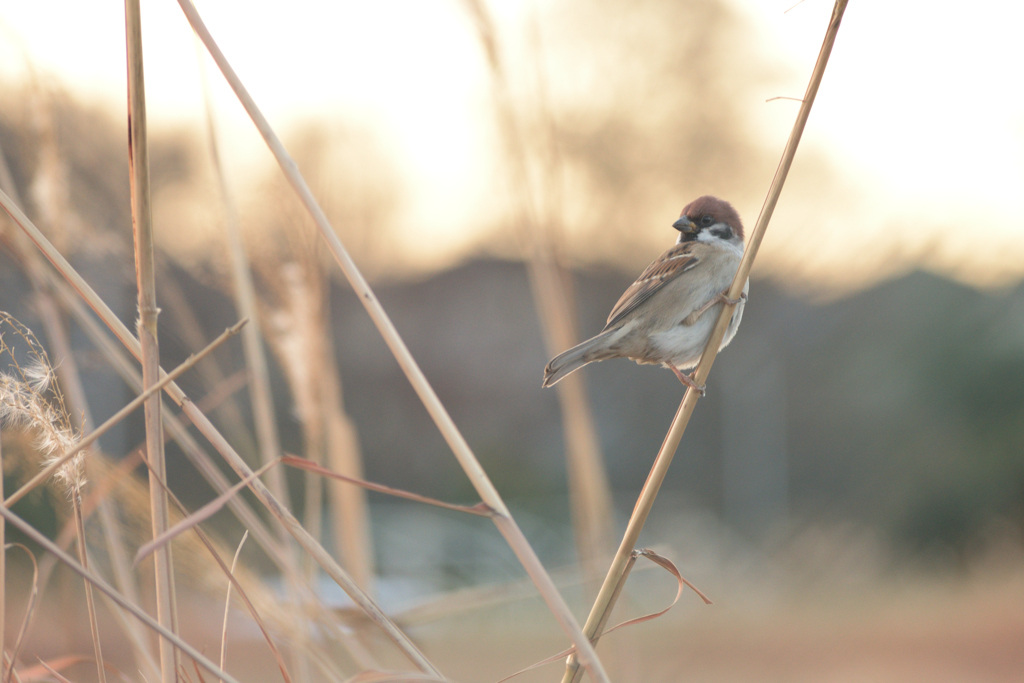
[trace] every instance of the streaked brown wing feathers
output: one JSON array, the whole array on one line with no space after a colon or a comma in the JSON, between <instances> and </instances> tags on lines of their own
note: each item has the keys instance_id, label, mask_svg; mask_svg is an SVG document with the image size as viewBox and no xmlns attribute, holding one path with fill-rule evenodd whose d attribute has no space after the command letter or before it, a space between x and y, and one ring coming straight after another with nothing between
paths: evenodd
<instances>
[{"instance_id":1,"label":"streaked brown wing feathers","mask_svg":"<svg viewBox=\"0 0 1024 683\"><path fill-rule=\"evenodd\" d=\"M697 265L699 259L694 253L694 242L685 242L674 246L649 265L636 280L623 294L610 313L605 328L606 330L616 325L661 288L667 282Z\"/></svg>"}]
</instances>

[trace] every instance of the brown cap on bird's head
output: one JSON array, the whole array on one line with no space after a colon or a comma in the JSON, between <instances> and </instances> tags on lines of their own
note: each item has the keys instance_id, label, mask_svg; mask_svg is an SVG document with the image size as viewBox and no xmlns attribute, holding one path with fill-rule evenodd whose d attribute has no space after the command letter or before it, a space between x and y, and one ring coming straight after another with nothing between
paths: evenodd
<instances>
[{"instance_id":1,"label":"brown cap on bird's head","mask_svg":"<svg viewBox=\"0 0 1024 683\"><path fill-rule=\"evenodd\" d=\"M698 225L702 217L706 215L712 216L715 223L721 222L729 225L741 239L744 235L744 230L740 217L732 205L725 201L709 195L705 195L691 202L685 207L680 215L680 219L675 225L678 229L683 230L679 225L684 217L688 219L687 223L694 226Z\"/></svg>"}]
</instances>

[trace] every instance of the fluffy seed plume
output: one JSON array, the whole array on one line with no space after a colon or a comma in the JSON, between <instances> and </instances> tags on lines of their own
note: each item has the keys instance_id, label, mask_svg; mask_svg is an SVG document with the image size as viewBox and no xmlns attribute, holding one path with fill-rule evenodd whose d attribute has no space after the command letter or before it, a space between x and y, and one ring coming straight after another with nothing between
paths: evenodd
<instances>
[{"instance_id":1,"label":"fluffy seed plume","mask_svg":"<svg viewBox=\"0 0 1024 683\"><path fill-rule=\"evenodd\" d=\"M44 467L55 461L77 444L81 436L73 429L62 395L53 380L54 371L45 351L32 332L7 312L0 311L0 423L7 427L24 429L34 434L36 448L42 456ZM70 493L84 484L84 452L77 455L56 471L55 477Z\"/></svg>"}]
</instances>

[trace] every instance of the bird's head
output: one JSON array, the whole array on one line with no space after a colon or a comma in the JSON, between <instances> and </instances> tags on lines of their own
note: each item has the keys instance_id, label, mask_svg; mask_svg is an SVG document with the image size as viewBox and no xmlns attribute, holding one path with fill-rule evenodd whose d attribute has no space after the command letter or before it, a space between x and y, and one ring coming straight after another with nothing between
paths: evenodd
<instances>
[{"instance_id":1,"label":"bird's head","mask_svg":"<svg viewBox=\"0 0 1024 683\"><path fill-rule=\"evenodd\" d=\"M699 240L721 240L742 243L744 233L742 223L737 212L728 202L709 195L705 195L693 201L684 208L678 220L673 223L673 227L681 232L677 242Z\"/></svg>"}]
</instances>

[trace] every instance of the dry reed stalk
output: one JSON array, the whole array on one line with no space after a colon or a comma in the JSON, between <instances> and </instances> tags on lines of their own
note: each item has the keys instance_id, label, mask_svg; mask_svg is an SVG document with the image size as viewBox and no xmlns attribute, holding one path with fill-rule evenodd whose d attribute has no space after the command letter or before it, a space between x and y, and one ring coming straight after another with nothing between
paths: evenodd
<instances>
[{"instance_id":1,"label":"dry reed stalk","mask_svg":"<svg viewBox=\"0 0 1024 683\"><path fill-rule=\"evenodd\" d=\"M493 519L564 631L577 648L582 662L596 681L605 682L608 678L592 646L523 533L512 517L501 497L421 370L364 277L337 236L296 165L229 64L190 0L177 0L186 18L215 61L276 159L285 175L314 221L323 239L429 413L483 501L498 513ZM206 423L200 427L223 454L231 448L200 413L196 418ZM261 482L254 481L254 489L262 499ZM306 549L319 555L324 550L317 545ZM195 407L187 404L186 412Z\"/></svg>"},{"instance_id":2,"label":"dry reed stalk","mask_svg":"<svg viewBox=\"0 0 1024 683\"><path fill-rule=\"evenodd\" d=\"M5 663L10 662L3 677L4 683L8 683L12 677L20 682L20 678L15 670L15 666L21 646L28 631L35 609L39 594L39 568L34 554L25 546L19 543L14 543L10 546L21 548L28 555L33 567L32 587L26 602L25 612L9 655L4 647L0 647L4 655Z\"/></svg>"},{"instance_id":3,"label":"dry reed stalk","mask_svg":"<svg viewBox=\"0 0 1024 683\"><path fill-rule=\"evenodd\" d=\"M301 426L306 458L322 464L324 458L325 436L321 408L322 400L316 351L326 331L318 324L323 298L322 287L316 287L311 280L314 276L308 269L296 263L286 262L280 265L280 275L285 301L283 307L267 317L272 330L271 338L281 366L284 370L294 402L294 412ZM322 543L323 482L318 476L304 473L303 526L312 537ZM300 622L295 654L297 674L302 682L308 681L310 676L310 661L300 653L308 649L309 633L304 624ZM310 555L304 557L303 570L307 582L316 586L317 566ZM366 589L366 584L353 576L359 585ZM351 565L346 562L346 568L351 574Z\"/></svg>"},{"instance_id":4,"label":"dry reed stalk","mask_svg":"<svg viewBox=\"0 0 1024 683\"><path fill-rule=\"evenodd\" d=\"M335 546L343 556L355 580L373 595L375 571L374 566L374 552L370 528L370 517L366 493L362 489L332 481L327 484L331 503L332 529ZM326 414L327 464L336 471L358 478L364 475L360 446L355 427L342 407L341 387L336 367L332 367L331 371L325 372L325 391L327 395L324 408Z\"/></svg>"},{"instance_id":5,"label":"dry reed stalk","mask_svg":"<svg viewBox=\"0 0 1024 683\"><path fill-rule=\"evenodd\" d=\"M271 467L275 465L280 461L274 461L254 471L250 478L239 481L232 488L208 502L195 511L191 512L182 504L163 481L162 486L174 500L181 514L182 518L161 535L141 545L136 553L133 564L137 566L141 561L164 545L168 544L186 531L195 529L222 509L228 500L248 485L250 479L261 476Z\"/></svg>"},{"instance_id":6,"label":"dry reed stalk","mask_svg":"<svg viewBox=\"0 0 1024 683\"><path fill-rule=\"evenodd\" d=\"M370 517L366 492L362 488L346 486L336 481L330 481L327 486L331 501L332 528L335 545L345 558L356 580L373 594L374 578L374 552L370 529ZM344 410L341 384L337 368L331 354L324 359L328 362L324 380L325 400L324 405L327 448L327 464L334 470L356 478L364 477L362 457L356 428Z\"/></svg>"},{"instance_id":7,"label":"dry reed stalk","mask_svg":"<svg viewBox=\"0 0 1024 683\"><path fill-rule=\"evenodd\" d=\"M143 484L135 484L134 477L125 481L129 472L139 464L141 458L129 456L121 461L116 468L100 467L102 458L94 454L88 461L99 474L93 479L95 483L89 497L84 500L82 506L82 517L86 521L95 509L102 509L104 501L118 483L118 499L124 505L127 516L143 520L148 509L148 494L141 491ZM159 670L150 653L149 635L141 624L130 618L106 594L99 594L105 600L110 614L132 643L133 653L140 664L139 670L145 681L159 678ZM54 556L48 554L40 561L39 578L40 595L45 591L50 576L58 561ZM72 519L58 534L54 544L66 551L77 534L76 525ZM121 526L120 533L127 538L131 536L131 530ZM133 604L140 603L125 594L126 599ZM132 502L137 501L142 504L136 505ZM135 453L141 452L141 446Z\"/></svg>"},{"instance_id":8,"label":"dry reed stalk","mask_svg":"<svg viewBox=\"0 0 1024 683\"><path fill-rule=\"evenodd\" d=\"M67 330L52 293L37 289L37 306L47 339L51 347L51 357L60 359L55 371L68 402L69 412L74 427L82 433L91 433L94 428L81 377L67 335ZM127 555L114 510L107 500L101 499L98 508L101 531L114 574L115 586L132 601L138 603L136 579L127 562ZM86 460L86 467L90 474L94 462L91 458ZM142 632L133 622L130 626L140 637ZM144 638L138 637L136 643L144 642ZM139 661L140 668L144 668L143 662Z\"/></svg>"},{"instance_id":9,"label":"dry reed stalk","mask_svg":"<svg viewBox=\"0 0 1024 683\"><path fill-rule=\"evenodd\" d=\"M81 300L72 293L66 282L58 280L56 289L62 302L75 317L92 343L98 348L124 382L135 392L142 392L142 382L140 374L119 346L86 310ZM190 433L185 423L170 411L163 411L165 426L170 436L182 449L195 467L215 491L222 493L232 485ZM285 551L273 537L263 521L243 498L233 498L229 505L236 516L251 533L268 557L284 572L288 573L288 568L284 563L287 557ZM113 319L104 318L104 322L113 322ZM124 327L124 333L130 335Z\"/></svg>"},{"instance_id":10,"label":"dry reed stalk","mask_svg":"<svg viewBox=\"0 0 1024 683\"><path fill-rule=\"evenodd\" d=\"M35 295L35 302L50 345L53 357L61 359L56 370L68 399L72 426L80 432L92 430L90 414L80 376L68 339L67 331L52 292L52 284L37 252L31 248L25 235L15 231L11 245L31 284ZM50 108L40 107L47 134L43 136L46 148L46 163L40 163L33 187L49 187L51 200L42 211L55 223L78 222L64 204L69 194L65 174L55 170L64 166L59 163L59 154ZM117 529L115 515L109 504L103 500L99 509L102 535L110 558L118 588L137 603L137 593L134 575L128 570L123 540ZM146 641L140 628L133 622L126 622L127 631L136 647L133 651L140 669L152 675L153 671ZM0 148L0 188L9 193L16 202L19 198L4 155ZM92 601L91 587L86 583L87 599ZM91 458L86 464L91 467Z\"/></svg>"},{"instance_id":11,"label":"dry reed stalk","mask_svg":"<svg viewBox=\"0 0 1024 683\"><path fill-rule=\"evenodd\" d=\"M302 526L290 511L284 509L260 480L256 479L251 482L250 487L259 499L321 567L349 596L368 617L381 628L412 662L423 671L437 676L441 675L436 668L401 630L353 580L337 562ZM191 402L185 402L182 407L191 420L240 477L247 476L252 473L244 462L203 414L197 411Z\"/></svg>"},{"instance_id":12,"label":"dry reed stalk","mask_svg":"<svg viewBox=\"0 0 1024 683\"><path fill-rule=\"evenodd\" d=\"M250 487L264 506L280 521L306 552L311 554L325 571L416 665L431 674L440 675L414 644L353 580L319 543L308 534L291 512L282 506L259 479L252 482ZM76 292L103 321L125 347L137 358L141 357L140 343L106 304L9 197L0 189L0 205L62 275ZM251 469L208 419L174 382L164 387L169 396L182 408L183 412L241 478L253 474ZM178 439L185 449L197 456L193 461L221 493L230 486L222 474L182 427ZM266 529L257 517L249 511L240 513L249 515L255 529ZM261 542L272 548L276 543L265 533ZM279 553L275 560L284 571L289 570ZM133 369L121 367L124 377L131 377ZM85 316L79 319L88 326L94 323ZM108 353L108 357L122 361L116 353ZM102 335L95 335L96 341L106 342ZM64 301L73 308L78 302ZM239 505L238 510L246 511L245 507Z\"/></svg>"},{"instance_id":13,"label":"dry reed stalk","mask_svg":"<svg viewBox=\"0 0 1024 683\"><path fill-rule=\"evenodd\" d=\"M285 683L293 683L282 656L270 635L265 623L231 569L225 564L213 542L199 525L203 521L214 511L223 505L223 500L232 496L248 482L243 480L232 489L194 513L189 513L187 509L167 485L166 481L159 482L183 518L183 519L166 533L164 537L158 538L140 549L136 557L136 563L144 556L152 552L152 547L161 544L169 544L180 530L192 529L227 579L234 587L262 634L278 665L284 679ZM276 462L271 462L254 472L251 478L259 477Z\"/></svg>"},{"instance_id":14,"label":"dry reed stalk","mask_svg":"<svg viewBox=\"0 0 1024 683\"><path fill-rule=\"evenodd\" d=\"M485 53L495 89L495 109L510 165L509 181L512 187L514 218L524 250L532 296L549 358L577 343L574 307L567 277L558 260L551 228L545 228L538 216L537 200L531 184L522 123L513 104L494 22L482 0L465 0L465 5L472 19ZM557 385L556 391L564 423L569 494L577 553L587 586L595 590L600 578L600 566L608 557L612 544L612 508L610 488L582 374L576 373ZM554 137L546 145L552 153L544 167L549 180L554 177ZM550 130L550 114L542 103L541 108ZM537 61L538 80L543 80L543 70ZM541 86L541 102L546 100Z\"/></svg>"},{"instance_id":15,"label":"dry reed stalk","mask_svg":"<svg viewBox=\"0 0 1024 683\"><path fill-rule=\"evenodd\" d=\"M245 421L240 407L234 393L241 387L224 372L213 357L200 364L196 377L205 392L204 401L213 396L218 396L215 407L207 411L217 416L224 432L238 445L239 450L246 453L256 453L257 446ZM160 282L161 309L173 320L173 325L167 324L168 329L172 327L186 348L201 348L207 345L208 340L195 312L195 307L167 266L167 259L158 251L157 256L158 278ZM250 317L241 312L239 318Z\"/></svg>"},{"instance_id":16,"label":"dry reed stalk","mask_svg":"<svg viewBox=\"0 0 1024 683\"><path fill-rule=\"evenodd\" d=\"M633 550L700 395L699 391L688 387L634 508L624 536L584 627L588 636L596 642L621 590ZM848 0L836 0L831 18L801 106L775 175L727 296L731 299L738 299L745 284L790 169L833 46ZM733 306L724 306L692 377L698 386L705 383L732 315ZM575 683L583 675L574 656L569 656L562 683Z\"/></svg>"},{"instance_id":17,"label":"dry reed stalk","mask_svg":"<svg viewBox=\"0 0 1024 683\"><path fill-rule=\"evenodd\" d=\"M155 266L149 170L149 160L140 5L139 0L125 0L128 85L128 110L130 187L139 316L137 328L141 350L143 387L148 388L160 379ZM167 496L157 480L166 480L161 396L153 395L144 402L144 416L150 479L150 495L153 536L158 536L166 531L169 521ZM178 632L175 616L173 561L170 546L164 546L154 556L156 588L155 592L158 621L167 631ZM173 683L178 667L178 658L171 641L161 637L159 644L162 683Z\"/></svg>"},{"instance_id":18,"label":"dry reed stalk","mask_svg":"<svg viewBox=\"0 0 1024 683\"><path fill-rule=\"evenodd\" d=\"M6 652L5 648L6 596L6 548L5 533L6 525L4 521L0 520L0 678L2 678L3 668L2 655ZM2 430L0 430L0 495L2 495L3 487L3 445Z\"/></svg>"},{"instance_id":19,"label":"dry reed stalk","mask_svg":"<svg viewBox=\"0 0 1024 683\"><path fill-rule=\"evenodd\" d=\"M268 557L280 570L286 579L286 586L295 586L304 601L295 603L312 605L320 616L319 623L343 646L361 668L375 668L375 661L349 632L340 628L333 618L333 613L322 602L296 571L291 553L285 551L273 537L267 526L243 498L236 496L228 500L228 506L257 541ZM64 281L58 281L56 288L66 306L73 312L89 338L101 351L129 387L136 391L141 391L141 377L116 343L85 310L81 300L73 295ZM163 415L168 432L201 474L216 492L223 493L232 485L196 441L183 422L168 410L164 410ZM176 379L185 368L178 367L160 381L161 387ZM200 353L205 354L221 342L219 337ZM239 323L224 333L233 333L244 323ZM112 323L117 319L104 316L105 321ZM181 393L182 401L187 400Z\"/></svg>"},{"instance_id":20,"label":"dry reed stalk","mask_svg":"<svg viewBox=\"0 0 1024 683\"><path fill-rule=\"evenodd\" d=\"M96 588L109 597L117 604L163 638L167 640L213 675L223 679L227 683L238 683L236 679L224 672L198 650L164 627L138 607L129 601L101 578L80 566L72 557L62 550L48 538L7 508L0 506L0 516L58 559L62 563L81 577L89 581Z\"/></svg>"},{"instance_id":21,"label":"dry reed stalk","mask_svg":"<svg viewBox=\"0 0 1024 683\"><path fill-rule=\"evenodd\" d=\"M320 350L327 332L322 324L323 299L322 282L318 281L308 266L293 262L282 263L279 271L284 300L282 309L275 312L269 321L273 329L274 347L291 389L296 416L302 427L305 458L319 464L324 463L325 434L322 405L323 398L319 375L323 370L319 365L322 354ZM303 509L304 527L315 539L322 539L323 481L315 475L305 474L304 479L305 494ZM307 579L312 583L315 576L315 565L307 555L306 567Z\"/></svg>"},{"instance_id":22,"label":"dry reed stalk","mask_svg":"<svg viewBox=\"0 0 1024 683\"><path fill-rule=\"evenodd\" d=\"M208 147L220 194L225 223L231 267L232 289L239 314L252 320L254 324L244 332L242 339L245 361L250 377L249 390L261 461L263 465L282 455L261 324L249 259L243 244L237 207L230 189L220 156L219 141L203 56L197 44L204 99L204 118L206 126ZM287 508L292 508L284 472L273 470L267 475L268 487ZM283 527L277 526L283 544L288 545L287 535Z\"/></svg>"},{"instance_id":23,"label":"dry reed stalk","mask_svg":"<svg viewBox=\"0 0 1024 683\"><path fill-rule=\"evenodd\" d=\"M105 669L95 605L91 584L85 580L85 593L88 619L99 683L106 683ZM76 545L79 558L79 562L84 569L89 570L88 551L86 541L84 522L82 515L82 501L80 487L76 485L72 494L72 503L77 541Z\"/></svg>"},{"instance_id":24,"label":"dry reed stalk","mask_svg":"<svg viewBox=\"0 0 1024 683\"><path fill-rule=\"evenodd\" d=\"M312 606L316 611L319 625L342 645L361 669L378 668L373 658L351 633L338 625L332 611L325 605L296 571L291 553L285 551L273 538L270 530L244 499L236 496L229 499L228 504L236 516L253 536L271 561L275 563L287 580L286 586L295 586L301 597L295 604ZM86 313L81 300L72 295L64 281L58 281L56 289L62 297L62 302L73 312L89 338L102 352L129 387L136 391L141 391L141 378L121 349L99 325L92 316ZM232 485L196 441L182 421L165 409L164 418L170 436L176 441L213 489L219 493L227 491ZM177 369L171 373L176 377L180 374Z\"/></svg>"},{"instance_id":25,"label":"dry reed stalk","mask_svg":"<svg viewBox=\"0 0 1024 683\"><path fill-rule=\"evenodd\" d=\"M274 346L291 387L295 402L295 411L304 430L306 460L323 465L327 460L336 472L359 480L362 476L362 462L355 429L344 412L341 383L330 342L330 309L325 278L312 257L300 257L298 262L284 264L280 270L284 304L272 317ZM346 568L361 587L372 595L373 575L372 547L369 536L365 493L361 489L338 484L333 481L328 484L334 503L332 507L335 546ZM306 529L316 537L321 527L323 479L317 475L307 472Z\"/></svg>"},{"instance_id":26,"label":"dry reed stalk","mask_svg":"<svg viewBox=\"0 0 1024 683\"><path fill-rule=\"evenodd\" d=\"M227 177L220 159L220 148L202 45L195 40L202 84L208 148L217 182L227 235L227 247L231 268L231 290L234 296L234 304L241 314L251 317L256 324L243 335L242 346L249 378L248 387L261 464L265 465L281 455L281 442L274 407L259 315L256 304L256 291L248 256L244 247L238 209L227 183ZM290 510L292 506L286 473L274 467L266 476L267 488ZM306 683L309 679L307 658L302 654L306 644L307 632L302 627L299 639L300 645L293 649L293 659L300 683ZM297 616L301 616L299 591L291 578L284 583L291 602L295 607ZM284 525L274 521L274 527L283 548L292 549L293 545ZM298 564L298 556L288 552L285 561ZM298 577L298 570L292 570L293 577Z\"/></svg>"},{"instance_id":27,"label":"dry reed stalk","mask_svg":"<svg viewBox=\"0 0 1024 683\"><path fill-rule=\"evenodd\" d=\"M54 358L61 358L56 371L67 395L73 427L80 431L92 431L91 418L78 368L71 350L66 328L53 294L53 285L37 251L33 249L22 232L14 232L11 246L27 275L35 293L35 302ZM138 601L134 574L128 568L123 540L118 531L114 512L106 501L102 501L99 508L102 534L113 569L117 587L134 602ZM147 642L140 627L134 622L124 622L135 647L133 651L140 670L155 678ZM17 189L14 184L2 149L0 149L0 187L18 201ZM63 173L47 180L51 187L63 186L53 194L63 198L69 195ZM55 136L51 135L45 138L54 151L53 157L57 157ZM59 216L68 216L67 208L62 206L51 212ZM40 168L53 168L54 164L41 164ZM93 464L91 458L87 463L87 469Z\"/></svg>"},{"instance_id":28,"label":"dry reed stalk","mask_svg":"<svg viewBox=\"0 0 1024 683\"><path fill-rule=\"evenodd\" d=\"M241 315L251 318L255 323L243 334L243 353L249 377L248 388L261 463L265 465L281 455L281 450L267 360L250 264L242 240L238 211L221 160L218 135L201 44L195 41L203 92L207 142L214 174L217 179L226 230L231 269L232 289L236 308ZM267 475L268 488L287 509L292 506L285 473L275 467ZM307 630L300 627L299 645L292 653L300 683L306 683L309 679L307 661L301 652L306 644ZM297 596L299 590L290 578L284 582L286 590L298 617L301 603ZM275 520L274 527L282 547L290 551L294 547L285 528ZM297 553L287 552L283 560L291 564L298 564ZM289 573L298 577L297 569Z\"/></svg>"}]
</instances>

